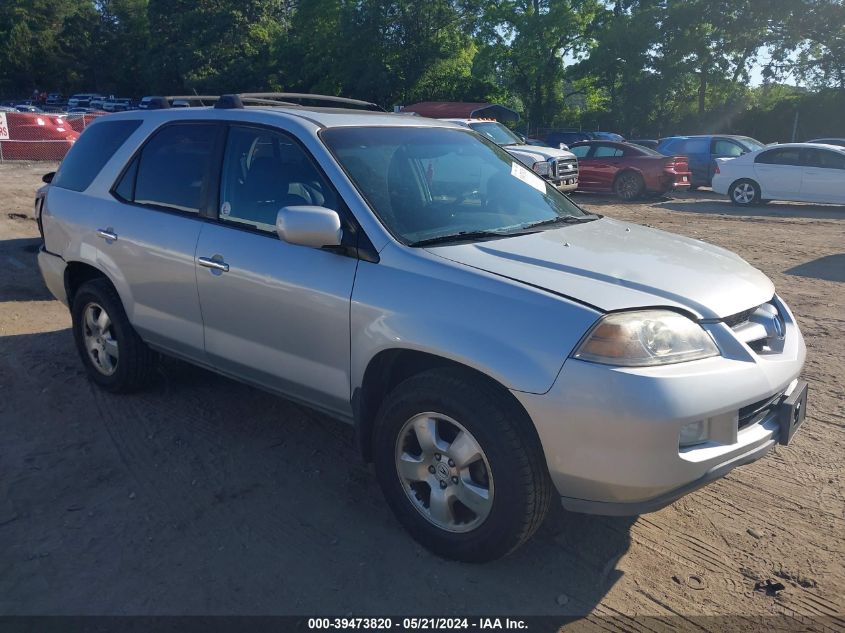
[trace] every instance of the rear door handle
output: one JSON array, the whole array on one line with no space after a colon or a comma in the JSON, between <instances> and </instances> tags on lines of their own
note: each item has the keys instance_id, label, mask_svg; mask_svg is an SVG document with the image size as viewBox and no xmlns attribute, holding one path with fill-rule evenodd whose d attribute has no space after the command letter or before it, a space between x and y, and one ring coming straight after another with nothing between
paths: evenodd
<instances>
[{"instance_id":1,"label":"rear door handle","mask_svg":"<svg viewBox=\"0 0 845 633\"><path fill-rule=\"evenodd\" d=\"M118 239L118 235L115 233L111 227L105 229L97 229L96 233L98 237L102 238L109 241L115 241Z\"/></svg>"},{"instance_id":2,"label":"rear door handle","mask_svg":"<svg viewBox=\"0 0 845 633\"><path fill-rule=\"evenodd\" d=\"M204 257L199 257L198 260L199 265L208 268L216 270L223 272L229 272L229 266L227 263L210 258Z\"/></svg>"}]
</instances>

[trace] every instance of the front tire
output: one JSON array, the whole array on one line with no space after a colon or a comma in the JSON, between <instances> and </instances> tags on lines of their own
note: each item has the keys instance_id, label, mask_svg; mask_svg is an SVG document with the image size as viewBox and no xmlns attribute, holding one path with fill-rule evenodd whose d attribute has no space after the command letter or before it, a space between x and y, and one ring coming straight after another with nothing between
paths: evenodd
<instances>
[{"instance_id":1,"label":"front tire","mask_svg":"<svg viewBox=\"0 0 845 633\"><path fill-rule=\"evenodd\" d=\"M91 380L105 390L117 393L137 390L147 383L155 364L156 355L140 338L127 318L118 294L107 279L95 279L84 283L74 295L71 309L73 333L79 355Z\"/></svg>"},{"instance_id":2,"label":"front tire","mask_svg":"<svg viewBox=\"0 0 845 633\"><path fill-rule=\"evenodd\" d=\"M760 187L755 181L748 179L742 179L733 183L729 189L729 195L733 204L744 207L759 204L761 199L761 192Z\"/></svg>"},{"instance_id":3,"label":"front tire","mask_svg":"<svg viewBox=\"0 0 845 633\"><path fill-rule=\"evenodd\" d=\"M377 416L373 445L373 452L378 480L388 503L399 520L417 541L436 554L446 558L470 562L484 562L500 558L520 546L535 532L547 514L553 490L540 444L530 420L521 408L495 385L464 370L449 369L424 372L403 382L388 395Z\"/></svg>"}]
</instances>

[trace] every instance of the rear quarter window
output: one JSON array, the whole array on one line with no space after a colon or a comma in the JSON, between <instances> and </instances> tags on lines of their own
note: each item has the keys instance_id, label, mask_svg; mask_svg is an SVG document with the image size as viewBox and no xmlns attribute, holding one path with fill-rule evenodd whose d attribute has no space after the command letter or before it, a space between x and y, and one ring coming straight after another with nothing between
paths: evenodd
<instances>
[{"instance_id":1,"label":"rear quarter window","mask_svg":"<svg viewBox=\"0 0 845 633\"><path fill-rule=\"evenodd\" d=\"M118 121L99 121L87 127L66 155L51 184L58 187L76 191L85 191L115 152L141 124L141 120L120 120Z\"/></svg>"}]
</instances>

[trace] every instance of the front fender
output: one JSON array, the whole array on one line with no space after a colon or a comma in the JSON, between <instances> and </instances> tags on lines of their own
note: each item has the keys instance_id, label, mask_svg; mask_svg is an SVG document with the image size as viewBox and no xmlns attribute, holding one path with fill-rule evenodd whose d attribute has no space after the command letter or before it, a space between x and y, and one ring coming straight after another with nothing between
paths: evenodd
<instances>
[{"instance_id":1,"label":"front fender","mask_svg":"<svg viewBox=\"0 0 845 633\"><path fill-rule=\"evenodd\" d=\"M431 255L422 250L390 245L382 252L379 264L361 262L356 278L351 307L351 386L353 391L362 385L364 373L371 359L385 349L406 349L436 355L478 370L510 389L542 394L550 389L566 357L600 314L596 311L551 293Z\"/></svg>"}]
</instances>

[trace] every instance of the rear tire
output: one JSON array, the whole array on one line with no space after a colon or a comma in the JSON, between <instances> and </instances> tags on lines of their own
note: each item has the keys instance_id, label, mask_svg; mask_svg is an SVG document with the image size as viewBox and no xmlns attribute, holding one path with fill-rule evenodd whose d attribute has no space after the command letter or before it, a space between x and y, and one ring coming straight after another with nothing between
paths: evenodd
<instances>
[{"instance_id":1,"label":"rear tire","mask_svg":"<svg viewBox=\"0 0 845 633\"><path fill-rule=\"evenodd\" d=\"M631 201L641 197L644 191L645 187L644 181L640 175L632 171L627 171L618 175L614 183L614 190L617 196L626 201Z\"/></svg>"},{"instance_id":2,"label":"rear tire","mask_svg":"<svg viewBox=\"0 0 845 633\"><path fill-rule=\"evenodd\" d=\"M445 558L469 562L484 562L497 559L511 552L532 536L547 514L553 491L543 452L532 423L524 411L494 384L460 368L428 371L407 379L387 396L377 416L373 440L373 452L378 480L388 503L398 519L416 540L434 553Z\"/></svg>"},{"instance_id":3,"label":"rear tire","mask_svg":"<svg viewBox=\"0 0 845 633\"><path fill-rule=\"evenodd\" d=\"M740 179L731 184L728 190L728 194L733 204L744 207L756 205L760 203L761 197L761 192L759 184L752 180L748 179Z\"/></svg>"},{"instance_id":4,"label":"rear tire","mask_svg":"<svg viewBox=\"0 0 845 633\"><path fill-rule=\"evenodd\" d=\"M109 281L101 278L89 281L82 285L74 295L71 309L73 333L79 355L91 380L105 390L117 393L134 391L147 384L155 365L156 355L140 338L128 320L118 294Z\"/></svg>"}]
</instances>

